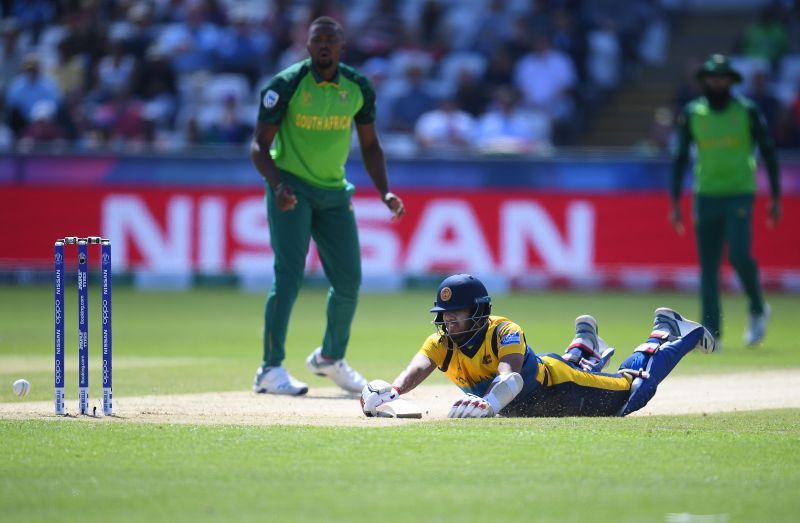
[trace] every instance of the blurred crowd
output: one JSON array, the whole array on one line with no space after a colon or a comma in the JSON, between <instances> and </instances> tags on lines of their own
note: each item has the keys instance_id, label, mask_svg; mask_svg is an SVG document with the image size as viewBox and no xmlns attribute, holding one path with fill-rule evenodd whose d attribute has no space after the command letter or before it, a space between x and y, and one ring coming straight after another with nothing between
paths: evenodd
<instances>
[{"instance_id":1,"label":"blurred crowd","mask_svg":"<svg viewBox=\"0 0 800 523\"><path fill-rule=\"evenodd\" d=\"M635 77L641 68L664 63L670 38L670 5L680 5L678 0L63 0L0 0L0 148L24 148L42 144L61 144L81 150L108 148L115 150L179 150L194 144L248 144L258 111L257 92L275 72L305 57L306 29L313 18L328 14L343 23L347 40L346 61L371 78L378 95L377 125L387 148L400 153L427 149L497 153L547 151L553 146L574 144L594 111L628 78ZM741 44L743 58L764 58L765 72L766 91L785 107L788 95L772 90L775 77L783 72L788 43L782 46L773 18L747 32ZM799 65L791 65L786 81L797 82ZM790 100L793 120L800 118L800 101Z\"/></svg>"},{"instance_id":2,"label":"blurred crowd","mask_svg":"<svg viewBox=\"0 0 800 523\"><path fill-rule=\"evenodd\" d=\"M718 50L729 55L733 66L743 77L743 81L732 88L735 94L746 96L757 105L765 117L769 131L778 146L784 148L800 148L800 13L794 0L780 0L769 3L763 8L730 44L730 48ZM686 103L703 94L694 76L705 57L695 57L687 60L682 78L678 81L672 107L661 107L655 110L653 141L662 149L671 149L675 140L674 123L676 116Z\"/></svg>"}]
</instances>

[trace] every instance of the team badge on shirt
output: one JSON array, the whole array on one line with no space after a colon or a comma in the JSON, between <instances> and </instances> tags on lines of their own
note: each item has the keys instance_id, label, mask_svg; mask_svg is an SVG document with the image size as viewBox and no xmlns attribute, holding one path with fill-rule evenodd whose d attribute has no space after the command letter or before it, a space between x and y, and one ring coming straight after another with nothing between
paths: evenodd
<instances>
[{"instance_id":1,"label":"team badge on shirt","mask_svg":"<svg viewBox=\"0 0 800 523\"><path fill-rule=\"evenodd\" d=\"M263 104L265 108L270 109L274 107L278 102L279 98L279 94L272 90L268 90L265 94L263 98Z\"/></svg>"},{"instance_id":2,"label":"team badge on shirt","mask_svg":"<svg viewBox=\"0 0 800 523\"><path fill-rule=\"evenodd\" d=\"M500 347L502 347L513 344L520 344L520 335L519 331L515 331L507 334L500 339Z\"/></svg>"}]
</instances>

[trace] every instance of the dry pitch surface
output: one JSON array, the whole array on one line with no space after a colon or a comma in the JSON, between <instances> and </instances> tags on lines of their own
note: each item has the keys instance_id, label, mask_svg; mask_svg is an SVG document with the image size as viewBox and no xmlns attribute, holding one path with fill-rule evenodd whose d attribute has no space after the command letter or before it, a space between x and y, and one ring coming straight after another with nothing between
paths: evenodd
<instances>
[{"instance_id":1,"label":"dry pitch surface","mask_svg":"<svg viewBox=\"0 0 800 523\"><path fill-rule=\"evenodd\" d=\"M450 406L460 395L460 391L452 385L424 385L404 396L423 408L422 420L366 418L361 412L357 395L348 395L335 388L315 388L303 397L291 397L255 394L249 391L174 395L129 397L119 394L115 398L114 422L182 423L191 424L360 426L365 427L395 425L399 423L422 423L445 418ZM800 408L800 370L787 370L701 376L672 376L662 383L657 394L645 408L633 415L689 414L784 408ZM0 419L55 419L52 402L22 400L0 404ZM67 402L67 410L71 413L77 412L77 400Z\"/></svg>"}]
</instances>

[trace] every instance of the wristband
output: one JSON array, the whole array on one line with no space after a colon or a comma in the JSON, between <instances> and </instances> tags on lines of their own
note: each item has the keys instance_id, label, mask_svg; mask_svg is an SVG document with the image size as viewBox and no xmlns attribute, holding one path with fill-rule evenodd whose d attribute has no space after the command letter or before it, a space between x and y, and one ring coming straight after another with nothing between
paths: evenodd
<instances>
[{"instance_id":1,"label":"wristband","mask_svg":"<svg viewBox=\"0 0 800 523\"><path fill-rule=\"evenodd\" d=\"M390 192L387 192L383 197L383 201L387 204L389 200L393 198L397 199L397 197L394 193Z\"/></svg>"}]
</instances>

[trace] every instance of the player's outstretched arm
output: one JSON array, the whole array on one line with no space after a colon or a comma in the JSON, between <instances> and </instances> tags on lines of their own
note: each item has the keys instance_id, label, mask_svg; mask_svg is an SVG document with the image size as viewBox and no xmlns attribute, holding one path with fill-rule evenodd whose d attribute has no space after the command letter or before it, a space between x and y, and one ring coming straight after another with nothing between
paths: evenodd
<instances>
[{"instance_id":1,"label":"player's outstretched arm","mask_svg":"<svg viewBox=\"0 0 800 523\"><path fill-rule=\"evenodd\" d=\"M428 377L435 367L434 363L424 355L416 354L408 366L395 380L392 385L383 380L374 380L368 383L361 392L361 404L362 410L366 416L376 416L378 407L384 404L398 399L400 395L413 389Z\"/></svg>"},{"instance_id":2,"label":"player's outstretched arm","mask_svg":"<svg viewBox=\"0 0 800 523\"><path fill-rule=\"evenodd\" d=\"M519 372L524 361L523 355L514 353L504 356L498 365L498 375L493 381L486 395L482 397L472 394L467 394L455 402L448 413L448 418L473 418L494 417L521 392L524 382Z\"/></svg>"},{"instance_id":3,"label":"player's outstretched arm","mask_svg":"<svg viewBox=\"0 0 800 523\"><path fill-rule=\"evenodd\" d=\"M404 394L412 390L420 384L432 373L435 368L434 362L427 357L421 354L416 354L407 367L393 382L393 386L398 390L400 394Z\"/></svg>"}]
</instances>

